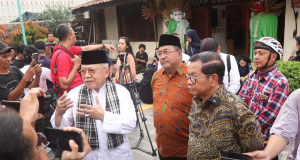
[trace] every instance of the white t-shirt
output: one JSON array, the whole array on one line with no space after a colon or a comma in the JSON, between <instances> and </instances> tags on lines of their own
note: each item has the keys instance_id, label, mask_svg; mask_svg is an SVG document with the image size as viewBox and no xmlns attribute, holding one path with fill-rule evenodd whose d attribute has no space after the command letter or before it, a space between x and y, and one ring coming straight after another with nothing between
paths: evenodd
<instances>
[{"instance_id":1,"label":"white t-shirt","mask_svg":"<svg viewBox=\"0 0 300 160\"><path fill-rule=\"evenodd\" d=\"M51 75L51 70L47 68L43 67L40 68L42 68L42 72L40 77L39 88L44 89L42 90L47 91L48 89L46 81L46 79L52 82ZM21 70L24 75L28 69L30 65L25 65L24 67L19 70ZM35 78L35 77L36 76L32 77Z\"/></svg>"}]
</instances>

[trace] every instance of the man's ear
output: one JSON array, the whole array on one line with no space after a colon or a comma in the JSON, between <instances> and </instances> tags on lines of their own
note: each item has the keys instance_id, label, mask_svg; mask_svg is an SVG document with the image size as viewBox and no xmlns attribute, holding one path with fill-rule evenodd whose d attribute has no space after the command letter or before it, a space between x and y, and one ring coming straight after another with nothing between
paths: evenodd
<instances>
[{"instance_id":1,"label":"man's ear","mask_svg":"<svg viewBox=\"0 0 300 160\"><path fill-rule=\"evenodd\" d=\"M106 79L109 75L110 71L109 69L105 69L105 77Z\"/></svg>"},{"instance_id":2,"label":"man's ear","mask_svg":"<svg viewBox=\"0 0 300 160\"><path fill-rule=\"evenodd\" d=\"M213 88L215 86L218 85L219 78L217 74L213 74L209 77L211 77L211 84Z\"/></svg>"},{"instance_id":3,"label":"man's ear","mask_svg":"<svg viewBox=\"0 0 300 160\"><path fill-rule=\"evenodd\" d=\"M184 19L186 15L185 12L183 12L182 17L182 19Z\"/></svg>"},{"instance_id":4,"label":"man's ear","mask_svg":"<svg viewBox=\"0 0 300 160\"><path fill-rule=\"evenodd\" d=\"M174 19L173 14L172 12L170 15L171 19Z\"/></svg>"},{"instance_id":5,"label":"man's ear","mask_svg":"<svg viewBox=\"0 0 300 160\"><path fill-rule=\"evenodd\" d=\"M218 46L217 53L220 53L221 48L222 47Z\"/></svg>"}]
</instances>

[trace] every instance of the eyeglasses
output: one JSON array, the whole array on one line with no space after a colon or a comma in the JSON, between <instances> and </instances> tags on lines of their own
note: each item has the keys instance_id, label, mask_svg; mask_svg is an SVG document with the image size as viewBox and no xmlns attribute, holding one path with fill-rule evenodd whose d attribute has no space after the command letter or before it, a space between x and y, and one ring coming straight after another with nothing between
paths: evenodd
<instances>
[{"instance_id":1,"label":"eyeglasses","mask_svg":"<svg viewBox=\"0 0 300 160\"><path fill-rule=\"evenodd\" d=\"M82 77L83 76L87 73L86 72L90 75L93 76L98 69L96 70L86 70L82 69L81 72ZM106 68L100 68L103 69L108 69Z\"/></svg>"},{"instance_id":2,"label":"eyeglasses","mask_svg":"<svg viewBox=\"0 0 300 160\"><path fill-rule=\"evenodd\" d=\"M253 47L256 48L254 47L259 47L265 49L270 50L270 47L264 43L260 42L254 42Z\"/></svg>"},{"instance_id":3,"label":"eyeglasses","mask_svg":"<svg viewBox=\"0 0 300 160\"><path fill-rule=\"evenodd\" d=\"M190 80L194 85L196 82L196 80L207 76L210 76L211 74L197 77L193 76L189 76L188 74L185 74L185 77L187 81Z\"/></svg>"},{"instance_id":4,"label":"eyeglasses","mask_svg":"<svg viewBox=\"0 0 300 160\"><path fill-rule=\"evenodd\" d=\"M158 57L162 57L162 55L167 56L168 56L170 52L177 51L179 50L166 50L162 52L158 52Z\"/></svg>"},{"instance_id":5,"label":"eyeglasses","mask_svg":"<svg viewBox=\"0 0 300 160\"><path fill-rule=\"evenodd\" d=\"M50 143L51 142L48 142L46 137L43 133L37 132L38 141L37 146L38 152L33 155L32 157L33 157L46 148ZM40 149L38 146L42 145L43 143L43 148Z\"/></svg>"}]
</instances>

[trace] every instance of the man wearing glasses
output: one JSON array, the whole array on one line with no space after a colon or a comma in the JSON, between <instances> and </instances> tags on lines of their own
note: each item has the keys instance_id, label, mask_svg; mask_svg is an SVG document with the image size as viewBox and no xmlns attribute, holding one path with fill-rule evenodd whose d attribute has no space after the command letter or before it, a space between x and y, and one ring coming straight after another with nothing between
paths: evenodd
<instances>
[{"instance_id":1,"label":"man wearing glasses","mask_svg":"<svg viewBox=\"0 0 300 160\"><path fill-rule=\"evenodd\" d=\"M81 70L81 74L84 84L75 88L68 93L64 92L63 96L59 98L55 112L52 116L50 121L54 128L60 128L63 126L74 126L83 130L86 134L92 150L85 158L85 160L94 160L98 159L105 160L131 160L133 159L129 142L126 134L134 131L136 124L136 115L134 106L128 90L124 87L113 82L109 77L109 70L105 51L101 50L95 51L82 52Z\"/></svg>"},{"instance_id":2,"label":"man wearing glasses","mask_svg":"<svg viewBox=\"0 0 300 160\"><path fill-rule=\"evenodd\" d=\"M45 136L41 133L36 133L32 125L38 119L42 117L38 114L39 106L38 96L45 96L45 91L39 88L33 88L29 93L25 95L20 104L19 114L13 109L9 107L1 106L0 109L0 129L0 142L2 146L0 150L0 155L1 159L13 160L20 159L41 160L39 159L45 160L49 159L46 152L45 153L45 148L50 144ZM91 147L89 146L88 141L85 134L82 129L80 129L73 127L63 127L64 132L69 132L73 131L80 132L82 140L83 152L78 152L78 146L72 139L68 142L72 151L64 151L62 155L61 159L76 160L82 159L91 151Z\"/></svg>"},{"instance_id":3,"label":"man wearing glasses","mask_svg":"<svg viewBox=\"0 0 300 160\"><path fill-rule=\"evenodd\" d=\"M189 136L188 159L219 159L219 150L237 153L242 153L256 150L264 147L260 126L253 113L248 108L246 104L236 95L229 91L224 87L223 80L225 66L222 60L218 54L214 52L203 52L200 54L195 55L190 58L191 63L188 68L188 72L185 76L187 81L189 92L194 96L191 109L189 116L190 121L189 130Z\"/></svg>"},{"instance_id":4,"label":"man wearing glasses","mask_svg":"<svg viewBox=\"0 0 300 160\"><path fill-rule=\"evenodd\" d=\"M182 61L182 52L179 38L172 35L161 35L159 42L159 50L158 54L160 62L163 68L154 73L151 84L153 92L153 113L154 125L156 129L156 143L157 143L160 160L174 159L177 160L183 160L187 159L188 138L189 132L189 123L188 114L189 116L191 102L193 95L189 94L185 77L188 68L185 62Z\"/></svg>"}]
</instances>

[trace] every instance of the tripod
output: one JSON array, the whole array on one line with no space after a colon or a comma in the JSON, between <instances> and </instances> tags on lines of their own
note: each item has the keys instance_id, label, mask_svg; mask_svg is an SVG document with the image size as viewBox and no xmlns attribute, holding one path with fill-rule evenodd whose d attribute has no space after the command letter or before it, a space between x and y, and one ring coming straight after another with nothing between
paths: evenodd
<instances>
[{"instance_id":1,"label":"tripod","mask_svg":"<svg viewBox=\"0 0 300 160\"><path fill-rule=\"evenodd\" d=\"M141 107L141 101L139 98L139 97L135 83L135 81L132 75L131 68L130 70L130 65L126 63L127 55L129 53L126 53L122 55L119 55L121 62L119 73L119 84L122 85L124 81L127 82L126 86L130 93L132 101L133 101L135 108L137 120L140 132L140 137L136 145L132 148L130 149L136 149L151 155L153 156L157 156L156 151L153 146L148 130L146 123L147 118L145 116L143 111ZM139 113L141 120L144 124L149 141L152 149L152 151L147 151L139 147L144 137L143 129L142 129L138 113ZM126 73L127 69L129 70L129 73Z\"/></svg>"}]
</instances>

